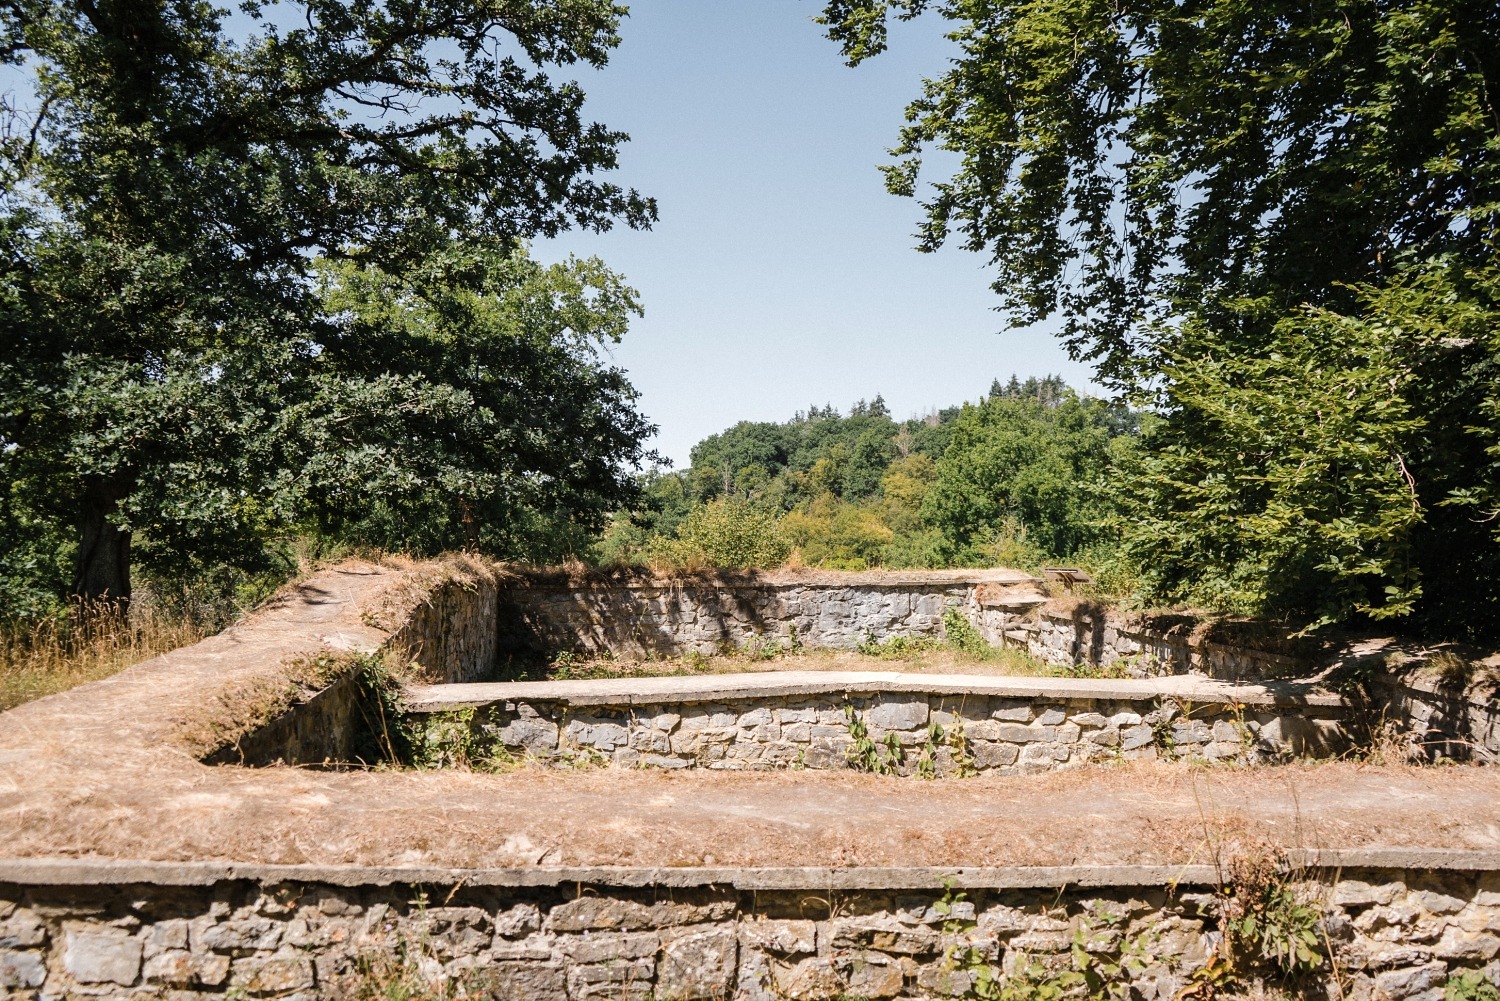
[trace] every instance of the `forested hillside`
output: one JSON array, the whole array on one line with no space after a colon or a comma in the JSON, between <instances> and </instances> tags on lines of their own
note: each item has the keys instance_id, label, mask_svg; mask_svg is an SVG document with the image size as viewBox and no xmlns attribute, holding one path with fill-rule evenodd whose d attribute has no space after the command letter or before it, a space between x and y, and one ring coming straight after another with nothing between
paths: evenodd
<instances>
[{"instance_id":1,"label":"forested hillside","mask_svg":"<svg viewBox=\"0 0 1500 1001\"><path fill-rule=\"evenodd\" d=\"M640 511L619 513L596 551L599 559L674 565L776 565L788 559L817 567L845 569L1011 565L1036 569L1049 560L1082 561L1119 579L1109 479L1113 457L1131 452L1140 434L1139 414L1078 394L1056 377L1012 379L995 383L980 401L944 408L924 417L896 421L881 398L856 403L846 415L829 406L812 408L781 424L742 422L697 444L685 471L654 471L643 480L648 504Z\"/></svg>"}]
</instances>

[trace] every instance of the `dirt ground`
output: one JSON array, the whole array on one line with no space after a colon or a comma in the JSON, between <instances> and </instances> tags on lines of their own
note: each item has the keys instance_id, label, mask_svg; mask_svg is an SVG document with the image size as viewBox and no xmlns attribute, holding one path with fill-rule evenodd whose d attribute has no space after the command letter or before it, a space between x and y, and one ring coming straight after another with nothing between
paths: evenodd
<instances>
[{"instance_id":1,"label":"dirt ground","mask_svg":"<svg viewBox=\"0 0 1500 1001\"><path fill-rule=\"evenodd\" d=\"M978 866L1204 862L1222 837L1250 837L1303 848L1413 847L1500 850L1500 770L1471 767L1377 767L1348 762L1237 770L1143 762L1027 777L987 777L926 781L836 772L734 773L524 769L506 774L329 771L204 766L185 750L180 733L228 687L275 673L279 660L323 647L371 647L385 638L361 612L393 584L393 570L357 566L321 575L229 632L98 682L0 714L0 857L79 857L296 863L424 864L461 867L556 865Z\"/></svg>"}]
</instances>

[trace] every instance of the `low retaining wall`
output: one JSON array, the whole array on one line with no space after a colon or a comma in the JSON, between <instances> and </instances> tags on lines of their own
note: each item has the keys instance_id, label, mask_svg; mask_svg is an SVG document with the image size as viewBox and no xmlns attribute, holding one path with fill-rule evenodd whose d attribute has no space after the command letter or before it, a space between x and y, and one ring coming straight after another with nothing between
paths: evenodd
<instances>
[{"instance_id":1,"label":"low retaining wall","mask_svg":"<svg viewBox=\"0 0 1500 1001\"><path fill-rule=\"evenodd\" d=\"M1377 696L1384 696L1382 709L1387 719L1399 721L1405 737L1417 755L1428 760L1443 759L1491 764L1500 763L1500 701L1444 687L1431 678L1396 676L1376 677Z\"/></svg>"},{"instance_id":2,"label":"low retaining wall","mask_svg":"<svg viewBox=\"0 0 1500 1001\"><path fill-rule=\"evenodd\" d=\"M1102 760L1180 758L1246 764L1302 756L1328 756L1348 747L1340 697L1252 687L1064 679L990 678L889 674L769 673L701 678L434 686L408 691L407 702L414 719L432 724L436 714L470 710L480 746L488 753L506 752L545 762L606 761L623 767L746 769L858 767L865 770L934 777L990 771L1024 775Z\"/></svg>"},{"instance_id":3,"label":"low retaining wall","mask_svg":"<svg viewBox=\"0 0 1500 1001\"><path fill-rule=\"evenodd\" d=\"M799 647L853 648L867 638L941 636L944 609L959 608L972 620L981 599L998 602L1017 601L1024 609L1045 600L1035 579L1021 572L1001 569L988 571L834 572L829 571L721 572L690 574L667 580L621 570L611 575L569 577L560 573L534 572L508 580L499 597L501 654L569 652L585 656L664 657L693 653L710 654L773 642L784 649Z\"/></svg>"},{"instance_id":4,"label":"low retaining wall","mask_svg":"<svg viewBox=\"0 0 1500 1001\"><path fill-rule=\"evenodd\" d=\"M1213 625L1185 616L1126 616L1096 604L1051 601L1027 616L1007 616L1003 629L992 621L1005 613L988 611L980 621L982 632L995 645L1019 646L1041 661L1062 666L1081 664L1117 669L1131 677L1148 677L1195 672L1226 681L1255 681L1311 674L1317 662L1311 655L1294 656L1241 643L1229 643L1212 640Z\"/></svg>"},{"instance_id":5,"label":"low retaining wall","mask_svg":"<svg viewBox=\"0 0 1500 1001\"><path fill-rule=\"evenodd\" d=\"M130 878L130 864L63 863L0 863L0 988L16 999L102 996L141 999L350 996L374 979L404 974L416 981L514 1001L720 999L940 998L977 995L986 984L1048 997L1091 976L1097 986L1144 998L1175 998L1220 954L1235 952L1235 984L1246 987L1274 973L1250 942L1226 941L1221 929L1223 875L1211 868L1085 867L1044 870L478 870L427 874L398 870L281 867L278 873L226 872L224 866L142 866L151 879ZM1351 854L1339 873L1294 875L1286 884L1310 916L1316 980L1342 988L1328 996L1391 999L1441 998L1446 984L1500 981L1500 882L1492 861L1465 870L1361 865Z\"/></svg>"}]
</instances>

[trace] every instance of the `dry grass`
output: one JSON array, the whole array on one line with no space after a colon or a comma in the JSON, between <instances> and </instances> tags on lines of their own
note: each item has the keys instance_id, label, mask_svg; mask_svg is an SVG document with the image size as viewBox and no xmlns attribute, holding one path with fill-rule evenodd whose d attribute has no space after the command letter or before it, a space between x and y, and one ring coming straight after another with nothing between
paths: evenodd
<instances>
[{"instance_id":1,"label":"dry grass","mask_svg":"<svg viewBox=\"0 0 1500 1001\"><path fill-rule=\"evenodd\" d=\"M127 621L116 615L82 612L67 620L47 619L0 627L0 711L38 698L111 676L132 665L202 639L205 631L197 624L184 618L170 617L148 607L136 607Z\"/></svg>"},{"instance_id":2,"label":"dry grass","mask_svg":"<svg viewBox=\"0 0 1500 1001\"><path fill-rule=\"evenodd\" d=\"M773 648L750 648L715 656L692 655L657 660L560 657L542 669L512 668L513 674L564 680L731 674L773 671L899 671L920 673L1050 677L1075 673L1039 660L1016 648L996 649L980 656L934 644L891 649L877 654L853 650L813 649L793 653Z\"/></svg>"}]
</instances>

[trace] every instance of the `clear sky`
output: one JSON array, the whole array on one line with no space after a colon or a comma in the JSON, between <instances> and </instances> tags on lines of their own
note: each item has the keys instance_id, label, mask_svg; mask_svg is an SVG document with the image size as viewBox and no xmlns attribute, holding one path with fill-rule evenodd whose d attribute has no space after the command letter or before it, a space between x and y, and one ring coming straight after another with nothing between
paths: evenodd
<instances>
[{"instance_id":1,"label":"clear sky","mask_svg":"<svg viewBox=\"0 0 1500 1001\"><path fill-rule=\"evenodd\" d=\"M894 32L891 51L852 70L811 19L820 9L815 0L635 0L621 31L623 42L604 71L580 73L592 118L630 134L616 179L658 199L661 220L652 230L575 233L532 247L543 261L574 254L600 256L641 292L646 312L614 355L641 392L641 408L661 429L653 446L683 467L694 443L741 420L782 420L811 405L833 404L845 412L855 400L883 395L897 419L980 396L993 378L1061 373L1079 389L1088 384L1089 368L1070 362L1049 329L1007 330L982 256L953 249L926 255L913 250L919 204L887 194L875 165L884 161L922 77L942 73L950 50L941 20L928 17Z\"/></svg>"}]
</instances>

